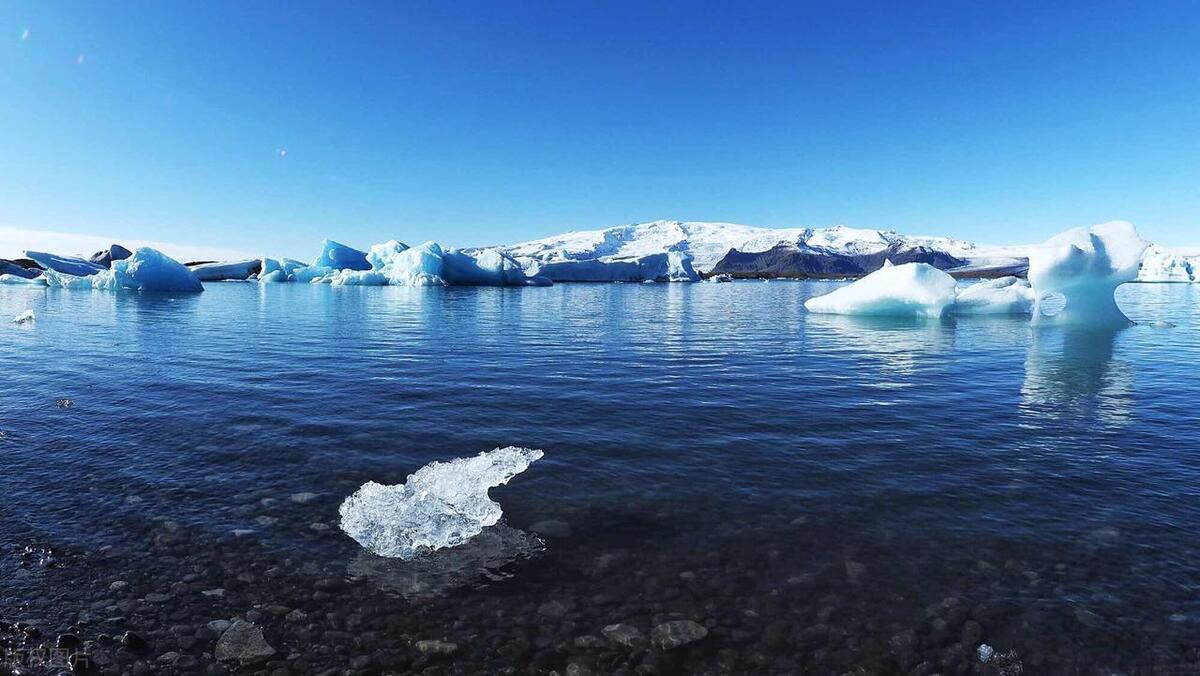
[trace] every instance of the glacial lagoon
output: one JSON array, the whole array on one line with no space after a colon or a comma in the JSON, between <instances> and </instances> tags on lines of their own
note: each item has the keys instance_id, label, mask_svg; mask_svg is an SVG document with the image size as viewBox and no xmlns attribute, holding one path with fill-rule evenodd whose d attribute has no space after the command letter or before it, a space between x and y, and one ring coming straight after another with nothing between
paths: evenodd
<instances>
[{"instance_id":1,"label":"glacial lagoon","mask_svg":"<svg viewBox=\"0 0 1200 676\"><path fill-rule=\"evenodd\" d=\"M248 657L244 671L305 673L350 668L366 673L845 673L1187 673L1200 669L1200 538L1200 378L1200 287L1183 284L1125 284L1116 299L1135 325L1116 330L1031 325L1026 315L894 320L809 314L803 303L838 283L777 281L721 284L566 284L535 288L380 288L214 283L199 295L0 288L0 318L33 310L37 319L0 330L5 385L0 400L0 621L5 645L39 645L65 633L79 637L95 664L146 673L208 670L223 621L252 617L271 653ZM466 544L406 562L372 555L339 529L339 505L367 481L396 485L422 466L512 445L543 450L546 456L490 495L503 506L504 519Z\"/></svg>"}]
</instances>

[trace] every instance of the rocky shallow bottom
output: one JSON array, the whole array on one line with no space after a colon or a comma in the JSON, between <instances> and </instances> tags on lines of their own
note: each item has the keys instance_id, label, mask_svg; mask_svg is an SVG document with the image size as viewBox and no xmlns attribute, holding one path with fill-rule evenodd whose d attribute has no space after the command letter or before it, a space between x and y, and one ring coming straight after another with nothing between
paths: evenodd
<instances>
[{"instance_id":1,"label":"rocky shallow bottom","mask_svg":"<svg viewBox=\"0 0 1200 676\"><path fill-rule=\"evenodd\" d=\"M797 674L1120 674L1200 672L1200 639L1187 590L1197 582L1148 570L1119 530L1105 527L1051 547L1012 540L900 536L872 532L850 515L812 510L800 517L756 515L714 527L710 515L668 504L623 505L618 512L578 508L547 514L517 509L505 524L464 549L409 564L370 556L340 532L334 520L339 492L249 497L232 511L247 526L218 532L149 516L130 507L126 542L82 551L31 536L0 551L5 580L0 586L0 646L8 659L0 674L80 673L429 674ZM280 533L293 534L294 542L279 544Z\"/></svg>"}]
</instances>

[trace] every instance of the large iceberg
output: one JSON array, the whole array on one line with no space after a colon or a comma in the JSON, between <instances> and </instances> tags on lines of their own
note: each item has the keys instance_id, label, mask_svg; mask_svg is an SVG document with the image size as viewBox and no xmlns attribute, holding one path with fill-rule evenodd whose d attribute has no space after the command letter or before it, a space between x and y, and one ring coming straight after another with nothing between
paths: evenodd
<instances>
[{"instance_id":1,"label":"large iceberg","mask_svg":"<svg viewBox=\"0 0 1200 676\"><path fill-rule=\"evenodd\" d=\"M429 241L415 247L408 247L394 240L372 248L372 254L376 257L374 269L382 273L387 279L389 284L411 286L438 286L446 284L442 275L443 249L435 242Z\"/></svg>"},{"instance_id":2,"label":"large iceberg","mask_svg":"<svg viewBox=\"0 0 1200 676\"><path fill-rule=\"evenodd\" d=\"M259 258L239 261L204 263L187 266L201 282L208 281L245 280L258 273L262 268L262 262Z\"/></svg>"},{"instance_id":3,"label":"large iceberg","mask_svg":"<svg viewBox=\"0 0 1200 676\"><path fill-rule=\"evenodd\" d=\"M1109 325L1128 324L1128 320L1116 305L1114 294L1120 284L1137 279L1142 255L1147 245L1138 235L1132 224L1122 221L1114 221L1089 228L1079 227L1062 233L1029 251L1029 279L1037 299L1034 309L1034 321L1074 324ZM1052 317L1042 313L1042 304L1051 296L1061 296L1066 306Z\"/></svg>"},{"instance_id":4,"label":"large iceberg","mask_svg":"<svg viewBox=\"0 0 1200 676\"><path fill-rule=\"evenodd\" d=\"M459 250L451 250L443 254L442 276L447 284L470 286L509 286L526 284L527 276L521 265L511 256L495 248L488 248L469 253Z\"/></svg>"},{"instance_id":5,"label":"large iceberg","mask_svg":"<svg viewBox=\"0 0 1200 676\"><path fill-rule=\"evenodd\" d=\"M368 482L343 502L339 509L342 530L363 546L381 556L410 559L423 553L462 544L488 527L497 524L502 515L502 507L487 496L489 488L505 484L543 456L543 451L514 447L505 447L471 457L429 464L409 476L405 484L391 486Z\"/></svg>"},{"instance_id":6,"label":"large iceberg","mask_svg":"<svg viewBox=\"0 0 1200 676\"><path fill-rule=\"evenodd\" d=\"M678 251L668 251L628 259L602 258L579 260L557 260L546 262L531 261L526 266L526 272L533 276L540 276L556 282L641 282L645 281L670 282L692 282L701 279L693 268L690 254Z\"/></svg>"},{"instance_id":7,"label":"large iceberg","mask_svg":"<svg viewBox=\"0 0 1200 676\"><path fill-rule=\"evenodd\" d=\"M25 256L34 261L45 270L50 270L60 273L80 277L96 274L109 267L80 258L63 256L37 251L26 251Z\"/></svg>"},{"instance_id":8,"label":"large iceberg","mask_svg":"<svg viewBox=\"0 0 1200 676\"><path fill-rule=\"evenodd\" d=\"M1029 282L1015 277L1009 276L979 282L968 286L958 291L953 312L960 315L975 314L1030 314L1034 301L1034 294Z\"/></svg>"},{"instance_id":9,"label":"large iceberg","mask_svg":"<svg viewBox=\"0 0 1200 676\"><path fill-rule=\"evenodd\" d=\"M111 268L89 276L76 276L49 269L45 270L46 281L49 286L71 289L95 289L176 292L203 292L203 285L186 266L154 249L142 246L129 258L112 262Z\"/></svg>"},{"instance_id":10,"label":"large iceberg","mask_svg":"<svg viewBox=\"0 0 1200 676\"><path fill-rule=\"evenodd\" d=\"M370 270L372 265L368 262L366 253L328 239L323 242L321 255L313 262L312 267L326 267L335 270Z\"/></svg>"},{"instance_id":11,"label":"large iceberg","mask_svg":"<svg viewBox=\"0 0 1200 676\"><path fill-rule=\"evenodd\" d=\"M828 294L806 300L805 307L812 313L867 316L923 317L940 318L956 301L956 282L952 276L926 263L911 263L896 265L888 264L848 285L839 288Z\"/></svg>"}]
</instances>

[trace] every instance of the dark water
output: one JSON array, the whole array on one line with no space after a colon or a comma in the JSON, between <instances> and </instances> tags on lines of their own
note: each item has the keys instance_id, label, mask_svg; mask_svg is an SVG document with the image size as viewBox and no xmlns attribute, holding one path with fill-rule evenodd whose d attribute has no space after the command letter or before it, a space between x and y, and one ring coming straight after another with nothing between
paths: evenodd
<instances>
[{"instance_id":1,"label":"dark water","mask_svg":"<svg viewBox=\"0 0 1200 676\"><path fill-rule=\"evenodd\" d=\"M83 639L94 667L145 673L205 672L526 673L1200 673L1200 289L1185 285L1125 285L1117 299L1133 320L1175 324L1099 332L1040 327L1014 317L902 322L806 315L803 300L832 288L827 283L747 282L685 285L570 285L524 289L431 289L219 284L191 297L0 288L0 432L0 618L41 628L33 638L0 625L0 646L30 648L69 629ZM424 464L509 445L544 449L547 457L492 494L505 507L505 523L466 547L407 564L370 557L336 528L339 501L367 480L396 484ZM254 620L277 653L253 664L216 666L214 619ZM673 649L651 640L656 625L689 619L708 629L705 638ZM622 645L603 630L620 622L643 633ZM128 630L150 643L139 651L108 643ZM38 314L32 326L6 323L26 307ZM1004 655L981 665L980 642ZM440 656L429 638L455 644L454 653Z\"/></svg>"}]
</instances>

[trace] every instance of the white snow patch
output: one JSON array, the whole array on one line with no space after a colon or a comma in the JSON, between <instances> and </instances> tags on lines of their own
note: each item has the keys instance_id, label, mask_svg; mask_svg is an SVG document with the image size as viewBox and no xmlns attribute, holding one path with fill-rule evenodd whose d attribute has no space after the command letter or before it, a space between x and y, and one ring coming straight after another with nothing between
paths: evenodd
<instances>
[{"instance_id":1,"label":"white snow patch","mask_svg":"<svg viewBox=\"0 0 1200 676\"><path fill-rule=\"evenodd\" d=\"M488 489L506 483L544 455L542 451L513 447L505 447L471 457L429 464L409 476L405 484L391 486L368 482L343 502L339 509L342 530L366 548L382 556L410 559L423 553L462 544L500 520L502 513L500 505L489 498Z\"/></svg>"}]
</instances>

